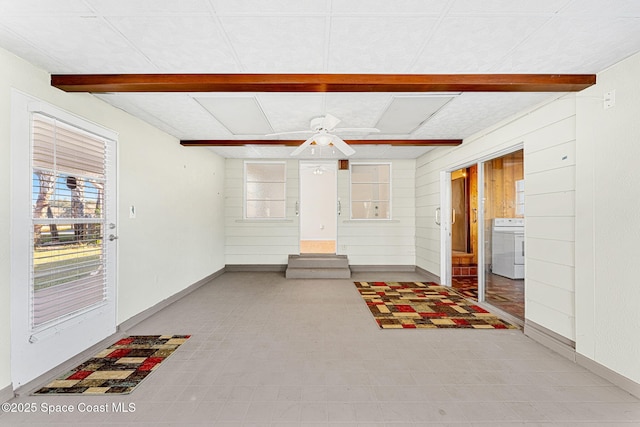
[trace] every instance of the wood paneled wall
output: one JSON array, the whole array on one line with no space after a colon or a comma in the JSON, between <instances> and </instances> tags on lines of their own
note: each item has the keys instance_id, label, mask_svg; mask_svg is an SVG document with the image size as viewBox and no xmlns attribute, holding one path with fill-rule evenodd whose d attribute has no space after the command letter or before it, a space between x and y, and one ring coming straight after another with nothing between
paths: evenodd
<instances>
[{"instance_id":1,"label":"wood paneled wall","mask_svg":"<svg viewBox=\"0 0 640 427\"><path fill-rule=\"evenodd\" d=\"M486 164L485 177L485 188L486 210L485 219L523 217L523 215L518 215L516 211L516 181L524 179L524 153L522 149L495 159Z\"/></svg>"}]
</instances>

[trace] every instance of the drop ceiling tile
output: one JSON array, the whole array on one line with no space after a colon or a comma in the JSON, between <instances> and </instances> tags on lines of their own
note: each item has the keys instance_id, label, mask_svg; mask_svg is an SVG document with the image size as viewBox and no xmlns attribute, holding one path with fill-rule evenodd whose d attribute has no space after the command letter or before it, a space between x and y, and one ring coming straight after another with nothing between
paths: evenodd
<instances>
[{"instance_id":1,"label":"drop ceiling tile","mask_svg":"<svg viewBox=\"0 0 640 427\"><path fill-rule=\"evenodd\" d=\"M496 62L499 61L520 43L542 26L549 18L541 16L464 17L448 18L444 19L412 68L412 72L421 73L467 73L500 72L493 69Z\"/></svg>"},{"instance_id":2,"label":"drop ceiling tile","mask_svg":"<svg viewBox=\"0 0 640 427\"><path fill-rule=\"evenodd\" d=\"M326 112L338 117L341 121L337 128L374 127L390 100L391 96L389 93L328 93L326 97Z\"/></svg>"},{"instance_id":3,"label":"drop ceiling tile","mask_svg":"<svg viewBox=\"0 0 640 427\"><path fill-rule=\"evenodd\" d=\"M54 1L48 0L0 0L0 16L19 15L35 15L54 14L58 15L71 14L91 14L92 10L81 0L58 0Z\"/></svg>"},{"instance_id":4,"label":"drop ceiling tile","mask_svg":"<svg viewBox=\"0 0 640 427\"><path fill-rule=\"evenodd\" d=\"M54 56L50 56L45 52L40 51L23 38L18 36L13 32L7 29L0 24L0 46L5 49L19 56L30 63L44 70L49 70L53 69L68 72L76 70L58 61Z\"/></svg>"},{"instance_id":5,"label":"drop ceiling tile","mask_svg":"<svg viewBox=\"0 0 640 427\"><path fill-rule=\"evenodd\" d=\"M421 14L438 15L444 11L450 0L396 0L392 1L384 0L333 0L331 6L332 13L337 14L361 14L366 15L373 14L386 15L393 14L410 15Z\"/></svg>"},{"instance_id":6,"label":"drop ceiling tile","mask_svg":"<svg viewBox=\"0 0 640 427\"><path fill-rule=\"evenodd\" d=\"M110 94L98 95L104 100L134 115L144 112L143 120L181 139L229 139L233 136L226 128L219 123L199 104L187 94L179 93L127 93L125 94Z\"/></svg>"},{"instance_id":7,"label":"drop ceiling tile","mask_svg":"<svg viewBox=\"0 0 640 427\"><path fill-rule=\"evenodd\" d=\"M86 0L98 13L111 16L136 16L165 15L174 16L177 14L192 14L196 13L203 14L209 14L211 10L206 0L179 0L181 1L170 0Z\"/></svg>"},{"instance_id":8,"label":"drop ceiling tile","mask_svg":"<svg viewBox=\"0 0 640 427\"><path fill-rule=\"evenodd\" d=\"M178 16L168 17L118 17L106 18L157 67L157 72L172 73L232 73L240 70L232 51L216 21L210 16Z\"/></svg>"},{"instance_id":9,"label":"drop ceiling tile","mask_svg":"<svg viewBox=\"0 0 640 427\"><path fill-rule=\"evenodd\" d=\"M291 15L306 14L323 14L329 12L329 0L272 0L268 1L262 0L236 0L232 1L226 0L210 0L217 14L242 15L279 14Z\"/></svg>"},{"instance_id":10,"label":"drop ceiling tile","mask_svg":"<svg viewBox=\"0 0 640 427\"><path fill-rule=\"evenodd\" d=\"M487 128L519 112L532 107L559 95L548 93L491 93L467 92L457 97L444 107L428 121L413 133L413 138L448 139L464 139L475 133Z\"/></svg>"},{"instance_id":11,"label":"drop ceiling tile","mask_svg":"<svg viewBox=\"0 0 640 427\"><path fill-rule=\"evenodd\" d=\"M428 37L437 22L434 18L390 16L392 17L333 17L331 24L331 39L328 65L330 72L359 73L401 73L406 71L418 54L423 43Z\"/></svg>"},{"instance_id":12,"label":"drop ceiling tile","mask_svg":"<svg viewBox=\"0 0 640 427\"><path fill-rule=\"evenodd\" d=\"M261 107L258 103L256 98L252 96L219 97L203 97L193 98L215 117L217 121L227 128L232 134L245 136L250 135L265 135L274 132L270 124L267 120Z\"/></svg>"},{"instance_id":13,"label":"drop ceiling tile","mask_svg":"<svg viewBox=\"0 0 640 427\"><path fill-rule=\"evenodd\" d=\"M55 58L58 62L66 65L64 70L47 68L51 72L116 73L125 71L130 72L142 72L151 70L152 66L146 58L131 47L122 36L100 18L90 17L90 18L58 16L30 16L15 20L0 20L0 24L5 26L19 37L25 39L41 53Z\"/></svg>"},{"instance_id":14,"label":"drop ceiling tile","mask_svg":"<svg viewBox=\"0 0 640 427\"><path fill-rule=\"evenodd\" d=\"M538 0L534 1L526 0L485 0L481 1L473 0L454 0L451 7L448 12L451 14L498 14L502 15L509 14L524 14L539 13L552 14L556 13L572 0Z\"/></svg>"},{"instance_id":15,"label":"drop ceiling tile","mask_svg":"<svg viewBox=\"0 0 640 427\"><path fill-rule=\"evenodd\" d=\"M325 17L311 17L307 16L291 17L271 16L273 17L222 17L221 21L232 45L235 50L244 70L256 73L275 73L280 72L291 73L320 72L323 68L324 58L325 30Z\"/></svg>"},{"instance_id":16,"label":"drop ceiling tile","mask_svg":"<svg viewBox=\"0 0 640 427\"><path fill-rule=\"evenodd\" d=\"M257 95L258 100L267 118L271 124L274 132L285 132L303 130L310 130L310 119L321 116L325 114L325 94L319 93L293 93L287 94L263 93ZM281 139L304 139L304 135L289 135L287 136L282 136Z\"/></svg>"},{"instance_id":17,"label":"drop ceiling tile","mask_svg":"<svg viewBox=\"0 0 640 427\"><path fill-rule=\"evenodd\" d=\"M544 30L534 34L511 52L500 68L509 72L572 73L598 73L621 59L640 51L640 18L632 18L557 16L544 26Z\"/></svg>"},{"instance_id":18,"label":"drop ceiling tile","mask_svg":"<svg viewBox=\"0 0 640 427\"><path fill-rule=\"evenodd\" d=\"M640 3L636 0L617 0L614 2L598 0L573 0L567 7L560 11L560 15L583 16L601 17L605 16L626 17L640 17Z\"/></svg>"},{"instance_id":19,"label":"drop ceiling tile","mask_svg":"<svg viewBox=\"0 0 640 427\"><path fill-rule=\"evenodd\" d=\"M410 134L439 110L454 98L454 95L448 96L429 96L429 94L421 95L416 94L409 96L394 96L388 107L380 118L376 125L382 134L402 134L406 135Z\"/></svg>"}]
</instances>

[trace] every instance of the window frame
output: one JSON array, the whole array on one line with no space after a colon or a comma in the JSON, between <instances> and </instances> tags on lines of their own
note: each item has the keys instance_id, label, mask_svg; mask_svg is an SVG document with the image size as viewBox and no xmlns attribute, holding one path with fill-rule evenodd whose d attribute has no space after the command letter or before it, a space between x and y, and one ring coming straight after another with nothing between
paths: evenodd
<instances>
[{"instance_id":1,"label":"window frame","mask_svg":"<svg viewBox=\"0 0 640 427\"><path fill-rule=\"evenodd\" d=\"M285 220L287 217L287 210L286 212L287 204L287 161L255 160L245 160L243 163L243 219L250 221L272 221ZM283 207L283 217L249 217L247 214L247 207L248 197L247 184L249 183L248 179L247 168L251 164L272 164L283 165L284 179L282 182L283 188L283 197L282 201ZM251 181L255 183L260 181Z\"/></svg>"},{"instance_id":2,"label":"window frame","mask_svg":"<svg viewBox=\"0 0 640 427\"><path fill-rule=\"evenodd\" d=\"M350 220L357 221L389 221L393 220L392 199L393 201L393 185L392 162L351 162L349 169L349 196ZM368 166L377 166L386 165L389 169L389 197L388 201L389 207L389 218L356 218L353 214L353 205L354 201L353 196L353 166ZM379 185L381 182L377 182Z\"/></svg>"}]
</instances>

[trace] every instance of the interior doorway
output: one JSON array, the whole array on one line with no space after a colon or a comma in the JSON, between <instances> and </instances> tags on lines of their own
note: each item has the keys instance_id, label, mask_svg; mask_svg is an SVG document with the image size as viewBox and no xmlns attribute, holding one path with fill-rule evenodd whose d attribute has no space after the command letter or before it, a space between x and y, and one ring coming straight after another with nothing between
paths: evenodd
<instances>
[{"instance_id":1,"label":"interior doorway","mask_svg":"<svg viewBox=\"0 0 640 427\"><path fill-rule=\"evenodd\" d=\"M477 268L478 258L478 208L477 185L477 165L470 166L451 172L451 205L452 276L458 278L477 278L478 272Z\"/></svg>"},{"instance_id":2,"label":"interior doorway","mask_svg":"<svg viewBox=\"0 0 640 427\"><path fill-rule=\"evenodd\" d=\"M446 249L451 255L450 267L451 286L467 297L486 302L519 319L524 319L525 302L524 295L524 151L521 149L466 167L451 172L448 180L450 192L450 215L443 215L443 223L449 226L450 247Z\"/></svg>"},{"instance_id":3,"label":"interior doorway","mask_svg":"<svg viewBox=\"0 0 640 427\"><path fill-rule=\"evenodd\" d=\"M520 319L524 319L525 307L524 289L525 247L524 235L525 231L524 183L524 151L520 150L483 162L483 182L484 204L483 208L484 246L484 285L485 301L498 308Z\"/></svg>"},{"instance_id":4,"label":"interior doorway","mask_svg":"<svg viewBox=\"0 0 640 427\"><path fill-rule=\"evenodd\" d=\"M335 254L337 246L337 163L333 161L299 161L300 201L299 209L300 227L300 254Z\"/></svg>"}]
</instances>

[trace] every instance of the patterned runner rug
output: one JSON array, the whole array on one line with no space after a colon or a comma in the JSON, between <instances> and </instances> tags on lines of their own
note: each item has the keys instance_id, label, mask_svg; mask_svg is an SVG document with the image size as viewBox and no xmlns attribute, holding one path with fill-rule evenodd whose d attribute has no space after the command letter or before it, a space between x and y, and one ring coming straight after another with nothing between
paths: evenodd
<instances>
[{"instance_id":1,"label":"patterned runner rug","mask_svg":"<svg viewBox=\"0 0 640 427\"><path fill-rule=\"evenodd\" d=\"M183 343L188 339L191 335L156 335L152 336L131 336L122 339L75 368L33 393L38 395L45 394L129 394L138 385Z\"/></svg>"},{"instance_id":2,"label":"patterned runner rug","mask_svg":"<svg viewBox=\"0 0 640 427\"><path fill-rule=\"evenodd\" d=\"M434 283L412 282L354 282L358 290L369 308L380 328L387 329L412 328L461 328L484 329L519 329L511 324L478 306L475 301L467 300L451 288L438 285Z\"/></svg>"}]
</instances>

